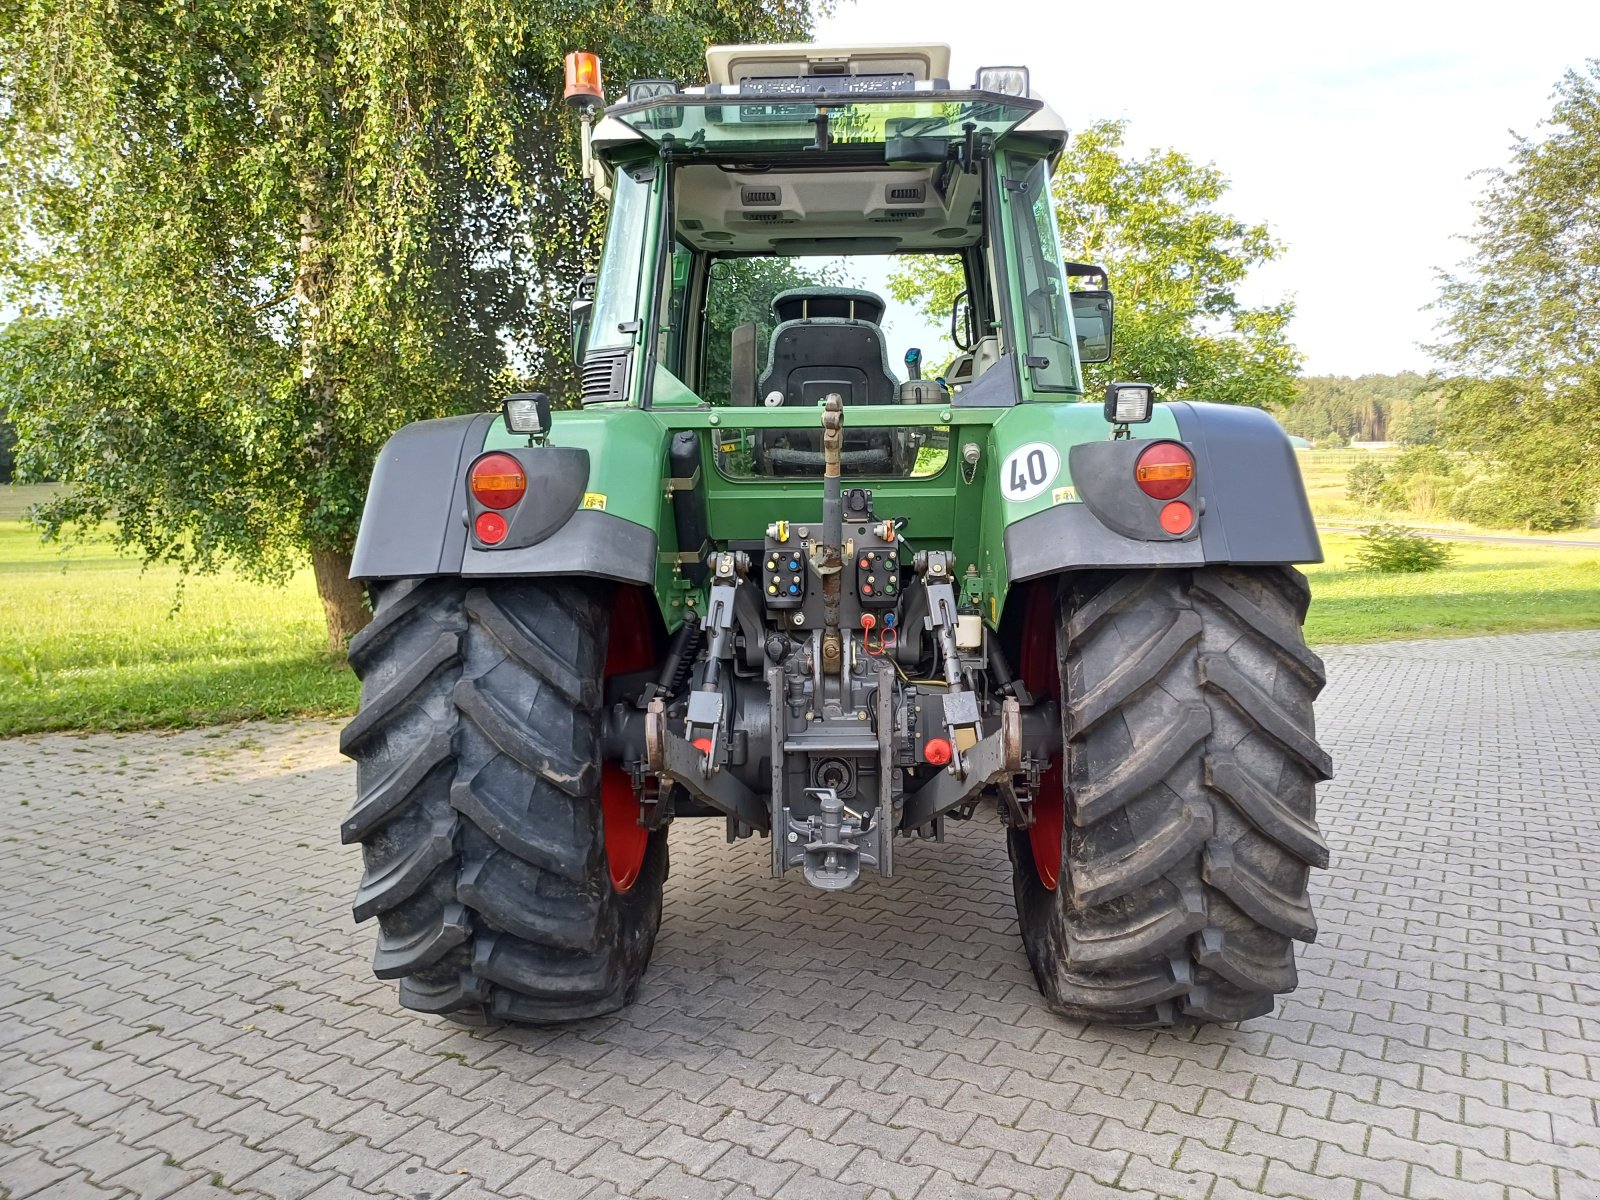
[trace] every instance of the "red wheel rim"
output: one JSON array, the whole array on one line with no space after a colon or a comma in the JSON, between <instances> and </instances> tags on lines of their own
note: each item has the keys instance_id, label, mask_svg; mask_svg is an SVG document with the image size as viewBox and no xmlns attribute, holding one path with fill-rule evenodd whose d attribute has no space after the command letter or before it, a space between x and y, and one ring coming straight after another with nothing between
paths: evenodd
<instances>
[{"instance_id":1,"label":"red wheel rim","mask_svg":"<svg viewBox=\"0 0 1600 1200\"><path fill-rule=\"evenodd\" d=\"M635 793L630 775L615 763L602 763L601 796L604 844L613 888L618 892L627 892L639 878L651 833L640 822L642 808ZM639 589L630 587L619 589L612 609L605 673L607 677L649 669L655 662L653 625Z\"/></svg>"},{"instance_id":2,"label":"red wheel rim","mask_svg":"<svg viewBox=\"0 0 1600 1200\"><path fill-rule=\"evenodd\" d=\"M1056 650L1056 616L1053 585L1048 581L1040 581L1031 587L1024 615L1021 649L1021 671L1024 684L1035 697L1048 697L1060 702L1061 689ZM1033 800L1034 822L1028 831L1036 871L1043 886L1052 891L1057 889L1062 859L1065 817L1064 752L1057 752L1042 775L1037 793Z\"/></svg>"},{"instance_id":3,"label":"red wheel rim","mask_svg":"<svg viewBox=\"0 0 1600 1200\"><path fill-rule=\"evenodd\" d=\"M613 888L621 894L630 890L640 874L648 844L650 831L640 824L641 807L635 794L630 775L616 764L607 763L602 766L601 793L605 849Z\"/></svg>"}]
</instances>

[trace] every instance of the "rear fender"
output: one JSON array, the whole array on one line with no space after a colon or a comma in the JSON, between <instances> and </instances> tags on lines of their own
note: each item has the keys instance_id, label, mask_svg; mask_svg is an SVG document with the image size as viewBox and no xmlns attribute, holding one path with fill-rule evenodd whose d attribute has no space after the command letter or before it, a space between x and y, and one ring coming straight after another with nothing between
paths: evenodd
<instances>
[{"instance_id":1,"label":"rear fender","mask_svg":"<svg viewBox=\"0 0 1600 1200\"><path fill-rule=\"evenodd\" d=\"M384 446L375 465L353 557L351 578L364 579L451 575L474 578L504 576L582 576L655 587L657 583L657 541L655 531L600 509L584 508L591 472L590 451L578 446L500 446L522 464L529 484L525 499L505 513L509 527L506 541L493 549L478 545L470 535L470 522L482 508L468 493L465 474L497 422L495 413L419 422L399 430Z\"/></svg>"},{"instance_id":2,"label":"rear fender","mask_svg":"<svg viewBox=\"0 0 1600 1200\"><path fill-rule=\"evenodd\" d=\"M1180 402L1158 406L1155 422L1132 441L1109 441L1110 428L1101 420L1099 438L1083 439L1086 406L1071 406L1073 445L1060 446L1060 468L1049 489L1025 507L1002 502L1009 519L1004 530L1006 574L1013 583L1065 570L1321 562L1322 552L1292 446L1283 430L1268 413L1248 407ZM1166 535L1154 518L1160 506L1140 492L1132 476L1132 461L1150 440L1177 440L1187 446L1196 459L1196 483L1186 499L1200 511L1198 525L1181 536Z\"/></svg>"}]
</instances>

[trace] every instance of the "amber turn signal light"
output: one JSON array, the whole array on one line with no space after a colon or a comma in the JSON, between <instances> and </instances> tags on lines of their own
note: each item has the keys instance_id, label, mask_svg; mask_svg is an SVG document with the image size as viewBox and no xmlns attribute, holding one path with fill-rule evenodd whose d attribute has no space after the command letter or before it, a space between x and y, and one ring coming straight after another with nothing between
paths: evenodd
<instances>
[{"instance_id":1,"label":"amber turn signal light","mask_svg":"<svg viewBox=\"0 0 1600 1200\"><path fill-rule=\"evenodd\" d=\"M1141 490L1154 499L1165 500L1175 499L1190 487L1194 479L1194 459L1187 449L1175 442L1158 442L1140 454L1135 465L1135 479Z\"/></svg>"},{"instance_id":2,"label":"amber turn signal light","mask_svg":"<svg viewBox=\"0 0 1600 1200\"><path fill-rule=\"evenodd\" d=\"M469 470L469 487L474 498L487 508L503 510L511 507L520 501L526 493L527 479L522 466L515 457L502 453L492 453L480 457Z\"/></svg>"}]
</instances>

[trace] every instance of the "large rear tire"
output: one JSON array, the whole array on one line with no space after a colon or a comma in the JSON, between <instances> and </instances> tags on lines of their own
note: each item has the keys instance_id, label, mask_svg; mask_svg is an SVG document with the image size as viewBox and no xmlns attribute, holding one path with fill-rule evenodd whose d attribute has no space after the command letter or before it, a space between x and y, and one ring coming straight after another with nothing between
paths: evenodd
<instances>
[{"instance_id":1,"label":"large rear tire","mask_svg":"<svg viewBox=\"0 0 1600 1200\"><path fill-rule=\"evenodd\" d=\"M451 578L379 584L373 622L352 641L349 660L363 683L361 709L342 735L341 750L357 762L358 800L341 828L345 843L360 842L366 868L353 908L358 922L376 917L379 929L373 967L377 977L397 980L402 1005L470 1023L567 1021L611 1012L631 1001L648 963L659 923L667 861L665 831L643 832L626 775L600 762L602 685L612 613L624 611L612 589L581 582L514 580L475 585Z\"/></svg>"},{"instance_id":2,"label":"large rear tire","mask_svg":"<svg viewBox=\"0 0 1600 1200\"><path fill-rule=\"evenodd\" d=\"M1140 571L1034 584L1022 637L1022 672L1030 690L1062 699L1064 750L1038 789L1035 826L1009 835L1019 922L1030 965L1050 1008L1067 1017L1139 1027L1238 1021L1272 1012L1275 996L1295 988L1294 940L1312 941L1316 928L1307 893L1309 869L1327 866L1328 851L1315 822L1314 784L1331 776L1331 762L1314 738L1313 701L1325 682L1321 660L1306 647L1300 630L1310 593L1293 568L1215 568L1192 571Z\"/></svg>"}]
</instances>

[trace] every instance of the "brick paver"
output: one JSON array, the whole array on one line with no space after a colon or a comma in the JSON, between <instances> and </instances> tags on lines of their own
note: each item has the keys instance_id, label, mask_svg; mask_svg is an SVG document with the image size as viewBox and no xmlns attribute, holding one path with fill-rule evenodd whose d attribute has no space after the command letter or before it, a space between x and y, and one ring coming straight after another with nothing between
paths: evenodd
<instances>
[{"instance_id":1,"label":"brick paver","mask_svg":"<svg viewBox=\"0 0 1600 1200\"><path fill-rule=\"evenodd\" d=\"M947 845L901 844L898 876L831 897L767 876L764 843L724 844L720 822L679 821L657 957L635 1007L563 1030L469 1030L405 1013L366 970L371 934L348 919L358 855L336 841L353 783L329 723L122 736L47 736L0 743L0 1196L287 1197L790 1198L1030 1197L1600 1198L1600 632L1335 648L1319 723L1340 773L1320 799L1335 862L1314 884L1322 937L1301 954L1301 986L1270 1018L1200 1032L1122 1032L1059 1021L1040 1006L1017 939L1002 832L991 815L953 828Z\"/></svg>"}]
</instances>

